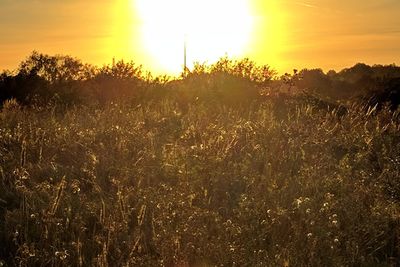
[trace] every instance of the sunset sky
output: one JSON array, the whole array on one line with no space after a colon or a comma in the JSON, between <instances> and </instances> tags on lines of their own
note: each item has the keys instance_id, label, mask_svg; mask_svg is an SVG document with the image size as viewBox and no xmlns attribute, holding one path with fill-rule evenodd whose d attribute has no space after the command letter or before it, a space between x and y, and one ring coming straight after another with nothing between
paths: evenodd
<instances>
[{"instance_id":1,"label":"sunset sky","mask_svg":"<svg viewBox=\"0 0 400 267\"><path fill-rule=\"evenodd\" d=\"M98 0L94 1L72 0L0 0L0 69L15 69L21 61L34 50L49 54L65 54L74 56L85 62L100 65L111 62L112 58L132 60L151 72L175 74L181 70L183 63L183 44L186 39L189 68L192 61L211 62L224 55L235 58L248 57L260 64L267 64L282 73L293 69L312 68L319 67L325 70L334 69L339 70L359 62L370 64L400 64L400 0L307 0L158 0Z\"/></svg>"}]
</instances>

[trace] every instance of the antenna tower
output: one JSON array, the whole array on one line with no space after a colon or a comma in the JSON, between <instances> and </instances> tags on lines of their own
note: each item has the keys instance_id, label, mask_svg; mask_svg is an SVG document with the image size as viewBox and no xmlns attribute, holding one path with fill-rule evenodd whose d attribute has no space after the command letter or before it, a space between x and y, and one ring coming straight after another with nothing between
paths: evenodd
<instances>
[{"instance_id":1,"label":"antenna tower","mask_svg":"<svg viewBox=\"0 0 400 267\"><path fill-rule=\"evenodd\" d=\"M184 59L183 74L186 78L187 70L188 70L187 67L187 36L185 33L184 38Z\"/></svg>"}]
</instances>

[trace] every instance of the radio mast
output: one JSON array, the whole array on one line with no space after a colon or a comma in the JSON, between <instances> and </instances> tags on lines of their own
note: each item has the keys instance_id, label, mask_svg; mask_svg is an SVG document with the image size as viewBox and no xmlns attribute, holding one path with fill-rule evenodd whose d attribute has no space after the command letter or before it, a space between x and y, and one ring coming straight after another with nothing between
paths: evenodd
<instances>
[{"instance_id":1,"label":"radio mast","mask_svg":"<svg viewBox=\"0 0 400 267\"><path fill-rule=\"evenodd\" d=\"M184 61L183 72L183 76L186 77L187 73L187 46L187 36L185 33L184 38Z\"/></svg>"}]
</instances>

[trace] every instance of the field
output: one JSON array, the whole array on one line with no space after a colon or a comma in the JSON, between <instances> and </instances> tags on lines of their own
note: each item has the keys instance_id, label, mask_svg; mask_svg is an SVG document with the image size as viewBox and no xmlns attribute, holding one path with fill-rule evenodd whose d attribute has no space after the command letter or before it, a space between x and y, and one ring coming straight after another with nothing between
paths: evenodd
<instances>
[{"instance_id":1,"label":"field","mask_svg":"<svg viewBox=\"0 0 400 267\"><path fill-rule=\"evenodd\" d=\"M262 94L248 101L238 101L249 94L235 88L236 82L224 79L221 84L228 92L206 93L211 83L193 83L183 84L179 81L163 84L159 81L146 89L159 91L159 97L143 97L136 101L104 101L95 105L61 105L57 100L45 105L22 105L14 99L4 102L0 115L0 266L395 266L400 260L400 134L399 109L353 103L343 106L328 105L305 94ZM164 93L169 88L179 88L178 93Z\"/></svg>"}]
</instances>

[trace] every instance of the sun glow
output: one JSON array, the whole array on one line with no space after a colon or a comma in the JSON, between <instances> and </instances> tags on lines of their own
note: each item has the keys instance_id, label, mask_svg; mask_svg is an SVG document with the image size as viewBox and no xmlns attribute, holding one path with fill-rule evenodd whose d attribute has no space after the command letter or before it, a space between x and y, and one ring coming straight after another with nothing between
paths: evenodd
<instances>
[{"instance_id":1,"label":"sun glow","mask_svg":"<svg viewBox=\"0 0 400 267\"><path fill-rule=\"evenodd\" d=\"M172 73L179 73L183 66L183 49L185 41L187 45L187 60L189 69L194 62L206 62L210 63L226 55L230 57L240 57L245 56L252 37L253 18L249 1L242 0L135 0L131 2L140 22L140 32L143 49L160 71L166 71Z\"/></svg>"}]
</instances>

